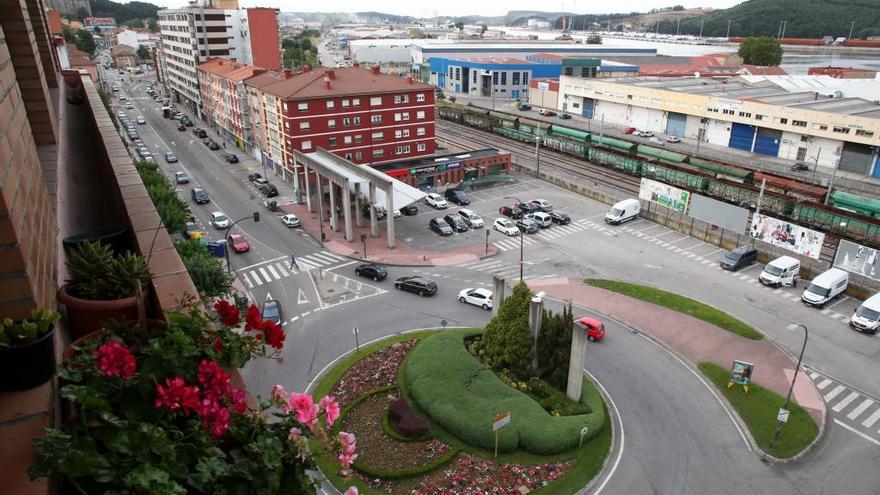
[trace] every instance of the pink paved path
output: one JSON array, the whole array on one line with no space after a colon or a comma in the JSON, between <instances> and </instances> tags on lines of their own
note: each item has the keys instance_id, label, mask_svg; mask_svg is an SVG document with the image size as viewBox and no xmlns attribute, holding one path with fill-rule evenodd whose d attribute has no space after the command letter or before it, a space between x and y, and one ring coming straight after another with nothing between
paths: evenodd
<instances>
[{"instance_id":1,"label":"pink paved path","mask_svg":"<svg viewBox=\"0 0 880 495\"><path fill-rule=\"evenodd\" d=\"M329 219L324 220L325 248L337 254L363 260L363 243L359 240L362 233L367 234L367 260L378 263L411 266L429 266L456 265L496 255L499 250L490 243L487 254L485 244L481 243L466 246L453 250L438 251L411 248L408 243L398 238L394 249L389 249L387 245L386 226L384 221L379 223L379 236L375 238L370 236L369 219L365 218L362 227L353 226L353 242L347 242L344 237L344 219L339 215L339 232L334 232L330 227ZM298 216L304 229L316 239L321 240L320 220L318 213L310 213L305 204L301 205L293 203L278 207L285 213L293 213Z\"/></svg>"},{"instance_id":2,"label":"pink paved path","mask_svg":"<svg viewBox=\"0 0 880 495\"><path fill-rule=\"evenodd\" d=\"M757 341L744 338L687 315L617 293L585 285L581 279L556 278L552 279L526 281L533 290L540 290L557 299L568 300L620 320L655 338L694 364L709 361L729 369L734 359L746 361L756 365L752 378L754 382L784 397L788 391L794 371L796 362L767 339ZM809 379L802 371L798 376L793 395L793 399L808 411L819 425L825 422L825 404Z\"/></svg>"}]
</instances>

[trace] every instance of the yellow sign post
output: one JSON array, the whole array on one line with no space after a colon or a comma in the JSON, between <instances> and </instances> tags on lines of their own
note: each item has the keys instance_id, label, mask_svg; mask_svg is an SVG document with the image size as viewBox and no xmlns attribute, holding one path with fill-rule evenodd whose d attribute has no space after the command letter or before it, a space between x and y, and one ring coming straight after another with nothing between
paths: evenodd
<instances>
[{"instance_id":1,"label":"yellow sign post","mask_svg":"<svg viewBox=\"0 0 880 495\"><path fill-rule=\"evenodd\" d=\"M505 412L493 417L493 430L495 433L495 456L497 459L498 451L498 446L500 430L502 427L510 423L511 417L511 412Z\"/></svg>"}]
</instances>

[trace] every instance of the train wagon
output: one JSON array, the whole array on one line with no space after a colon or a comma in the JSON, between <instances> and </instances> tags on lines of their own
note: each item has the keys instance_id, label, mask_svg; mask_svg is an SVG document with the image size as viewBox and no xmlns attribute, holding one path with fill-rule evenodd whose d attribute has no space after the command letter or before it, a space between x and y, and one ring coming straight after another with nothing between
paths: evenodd
<instances>
[{"instance_id":1,"label":"train wagon","mask_svg":"<svg viewBox=\"0 0 880 495\"><path fill-rule=\"evenodd\" d=\"M766 189L772 190L777 192L803 200L815 202L823 202L827 192L827 188L780 177L762 172L754 172L754 185L759 186L766 180Z\"/></svg>"},{"instance_id":2,"label":"train wagon","mask_svg":"<svg viewBox=\"0 0 880 495\"><path fill-rule=\"evenodd\" d=\"M840 191L836 191L832 194L831 203L834 207L849 211L873 218L880 218L880 200L870 199Z\"/></svg>"}]
</instances>

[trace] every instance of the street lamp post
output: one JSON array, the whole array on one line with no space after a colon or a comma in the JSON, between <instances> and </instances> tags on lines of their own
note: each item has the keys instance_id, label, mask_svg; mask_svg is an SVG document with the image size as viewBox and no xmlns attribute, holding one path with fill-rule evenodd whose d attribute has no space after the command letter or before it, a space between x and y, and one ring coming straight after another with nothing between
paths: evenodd
<instances>
[{"instance_id":1,"label":"street lamp post","mask_svg":"<svg viewBox=\"0 0 880 495\"><path fill-rule=\"evenodd\" d=\"M801 364L808 338L808 330L806 326L802 324L790 324L785 329L789 331L794 331L799 328L803 328L805 333L801 351L799 355L795 371L785 402L782 409L788 410L790 400ZM777 446L783 422L778 417L773 439L770 445L771 450Z\"/></svg>"},{"instance_id":2,"label":"street lamp post","mask_svg":"<svg viewBox=\"0 0 880 495\"><path fill-rule=\"evenodd\" d=\"M519 279L521 283L523 280L523 276L524 254L524 232L520 229L520 247L519 270ZM522 203L518 198L514 197L505 197L505 199L513 199L518 203Z\"/></svg>"},{"instance_id":3,"label":"street lamp post","mask_svg":"<svg viewBox=\"0 0 880 495\"><path fill-rule=\"evenodd\" d=\"M363 244L363 248L364 258L365 260L367 257L367 248L366 243L367 235L363 232L360 236L360 238Z\"/></svg>"},{"instance_id":4,"label":"street lamp post","mask_svg":"<svg viewBox=\"0 0 880 495\"><path fill-rule=\"evenodd\" d=\"M487 226L483 228L486 228L485 235L486 233L485 248L485 254L488 255L488 251L489 241L490 231Z\"/></svg>"},{"instance_id":5,"label":"street lamp post","mask_svg":"<svg viewBox=\"0 0 880 495\"><path fill-rule=\"evenodd\" d=\"M227 271L231 273L231 268L229 252L229 245L228 238L231 233L234 226L241 221L249 219L253 219L255 223L260 221L260 212L255 212L250 216L244 217L237 220L228 228L224 236L225 246L225 251L227 266Z\"/></svg>"}]
</instances>

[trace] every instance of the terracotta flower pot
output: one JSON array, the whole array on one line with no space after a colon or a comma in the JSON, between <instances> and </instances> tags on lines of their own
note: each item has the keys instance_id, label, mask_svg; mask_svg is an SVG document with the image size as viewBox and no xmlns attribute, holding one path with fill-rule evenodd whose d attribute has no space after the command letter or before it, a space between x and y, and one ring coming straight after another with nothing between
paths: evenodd
<instances>
[{"instance_id":1,"label":"terracotta flower pot","mask_svg":"<svg viewBox=\"0 0 880 495\"><path fill-rule=\"evenodd\" d=\"M77 339L100 329L104 323L110 320L137 320L137 298L133 296L115 300L97 301L81 299L70 294L67 289L68 285L64 284L58 291L57 297L59 302L65 306L67 310L66 325L70 332L72 339Z\"/></svg>"},{"instance_id":2,"label":"terracotta flower pot","mask_svg":"<svg viewBox=\"0 0 880 495\"><path fill-rule=\"evenodd\" d=\"M6 348L0 348L0 391L18 391L32 389L48 381L55 374L55 351L54 340L56 327L54 325L47 333L35 341L22 346Z\"/></svg>"}]
</instances>

